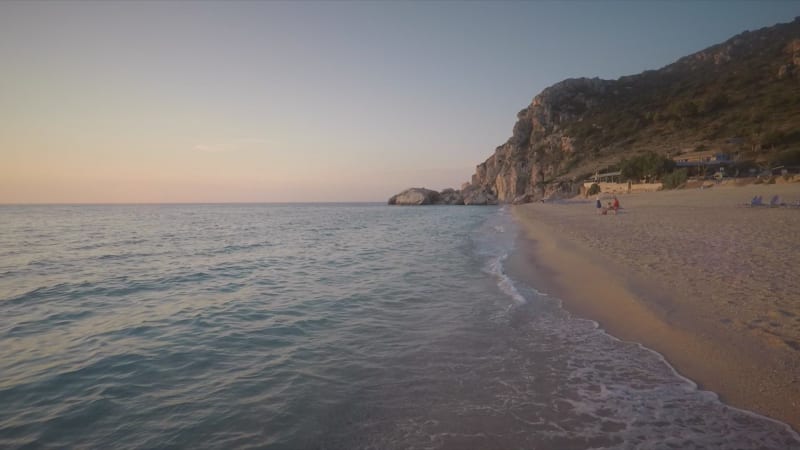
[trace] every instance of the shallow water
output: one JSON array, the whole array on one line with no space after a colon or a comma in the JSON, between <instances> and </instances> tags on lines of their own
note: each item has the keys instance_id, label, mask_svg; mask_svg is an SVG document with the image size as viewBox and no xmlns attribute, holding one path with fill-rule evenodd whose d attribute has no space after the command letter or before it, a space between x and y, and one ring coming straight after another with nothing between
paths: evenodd
<instances>
[{"instance_id":1,"label":"shallow water","mask_svg":"<svg viewBox=\"0 0 800 450\"><path fill-rule=\"evenodd\" d=\"M153 205L131 206L0 206L0 448L113 448L477 448L681 448L800 448L800 438L784 424L726 406L679 375L655 352L611 338L589 321L573 318L553 299L504 275L503 260L513 247L517 231L505 208L408 207L357 204L353 205Z\"/></svg>"}]
</instances>

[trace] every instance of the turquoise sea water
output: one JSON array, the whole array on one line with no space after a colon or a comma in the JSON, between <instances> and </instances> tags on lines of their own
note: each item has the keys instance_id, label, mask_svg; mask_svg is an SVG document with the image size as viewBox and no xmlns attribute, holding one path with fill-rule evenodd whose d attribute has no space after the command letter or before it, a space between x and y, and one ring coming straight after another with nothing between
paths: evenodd
<instances>
[{"instance_id":1,"label":"turquoise sea water","mask_svg":"<svg viewBox=\"0 0 800 450\"><path fill-rule=\"evenodd\" d=\"M495 448L562 449L616 448L677 449L800 449L799 436L784 424L726 406L674 372L661 356L634 343L621 342L599 330L593 322L573 318L560 307L559 301L505 276L502 261L514 247L516 230L506 207L391 207L367 204L316 205L0 206L0 448L490 449Z\"/></svg>"}]
</instances>

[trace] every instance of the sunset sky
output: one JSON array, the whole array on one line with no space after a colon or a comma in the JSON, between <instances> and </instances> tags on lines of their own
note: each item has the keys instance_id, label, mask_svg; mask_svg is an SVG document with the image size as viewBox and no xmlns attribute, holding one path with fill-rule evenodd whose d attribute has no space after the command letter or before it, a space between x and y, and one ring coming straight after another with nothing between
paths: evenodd
<instances>
[{"instance_id":1,"label":"sunset sky","mask_svg":"<svg viewBox=\"0 0 800 450\"><path fill-rule=\"evenodd\" d=\"M409 186L458 187L510 134L517 114L540 90L567 77L613 78L663 66L745 30L791 21L800 11L798 2L663 2L397 3L149 2L29 3L1 2L0 17L0 203L385 201L390 195Z\"/></svg>"}]
</instances>

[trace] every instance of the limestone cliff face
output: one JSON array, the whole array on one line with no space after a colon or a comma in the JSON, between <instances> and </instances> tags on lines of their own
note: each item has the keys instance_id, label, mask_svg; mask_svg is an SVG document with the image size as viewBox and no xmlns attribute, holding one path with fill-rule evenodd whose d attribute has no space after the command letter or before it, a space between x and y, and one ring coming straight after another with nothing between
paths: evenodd
<instances>
[{"instance_id":1,"label":"limestone cliff face","mask_svg":"<svg viewBox=\"0 0 800 450\"><path fill-rule=\"evenodd\" d=\"M701 147L715 149L732 142L740 142L740 148L727 148L726 152L752 149L764 152L798 147L800 143L800 132L796 131L800 118L800 17L791 22L737 35L725 42L680 59L664 68L611 80L581 78L565 80L545 89L524 109L518 113L511 137L484 162L478 165L470 182L462 190L477 189L493 195L501 202L511 203L575 195L584 177L618 163L621 159L643 151L653 151L666 155ZM755 160L764 155L748 155Z\"/></svg>"},{"instance_id":2,"label":"limestone cliff face","mask_svg":"<svg viewBox=\"0 0 800 450\"><path fill-rule=\"evenodd\" d=\"M565 80L546 89L534 98L530 105L518 113L512 136L483 163L479 164L470 183L495 194L501 202L510 202L519 197L526 196L537 199L563 192L564 186L553 184L557 176L568 169L576 154L575 140L563 126L580 119L582 114L601 103L614 81L581 78ZM571 193L573 188L566 186L567 193Z\"/></svg>"}]
</instances>

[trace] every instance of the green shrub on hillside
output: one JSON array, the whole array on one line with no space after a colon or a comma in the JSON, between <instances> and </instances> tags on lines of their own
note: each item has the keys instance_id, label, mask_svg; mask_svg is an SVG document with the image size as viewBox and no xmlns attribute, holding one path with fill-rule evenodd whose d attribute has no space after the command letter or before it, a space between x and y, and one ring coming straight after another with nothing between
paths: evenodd
<instances>
[{"instance_id":1,"label":"green shrub on hillside","mask_svg":"<svg viewBox=\"0 0 800 450\"><path fill-rule=\"evenodd\" d=\"M688 178L688 172L686 168L682 168L668 174L663 177L662 182L664 189L675 189L685 184Z\"/></svg>"},{"instance_id":2,"label":"green shrub on hillside","mask_svg":"<svg viewBox=\"0 0 800 450\"><path fill-rule=\"evenodd\" d=\"M797 149L792 149L783 151L777 154L772 164L775 165L800 166L800 148L795 148Z\"/></svg>"},{"instance_id":3,"label":"green shrub on hillside","mask_svg":"<svg viewBox=\"0 0 800 450\"><path fill-rule=\"evenodd\" d=\"M693 117L697 115L699 111L697 104L690 100L686 100L672 105L672 110L675 115L681 119L685 119Z\"/></svg>"},{"instance_id":4,"label":"green shrub on hillside","mask_svg":"<svg viewBox=\"0 0 800 450\"><path fill-rule=\"evenodd\" d=\"M705 114L714 112L720 110L729 105L730 101L729 97L723 92L717 92L704 99L701 103L699 108L701 113Z\"/></svg>"},{"instance_id":5,"label":"green shrub on hillside","mask_svg":"<svg viewBox=\"0 0 800 450\"><path fill-rule=\"evenodd\" d=\"M596 195L601 193L601 189L599 185L597 183L593 183L590 187L587 192L587 196L591 196Z\"/></svg>"},{"instance_id":6,"label":"green shrub on hillside","mask_svg":"<svg viewBox=\"0 0 800 450\"><path fill-rule=\"evenodd\" d=\"M800 142L800 131L786 131L773 129L762 133L759 137L759 142L762 148L784 147L791 146Z\"/></svg>"}]
</instances>

